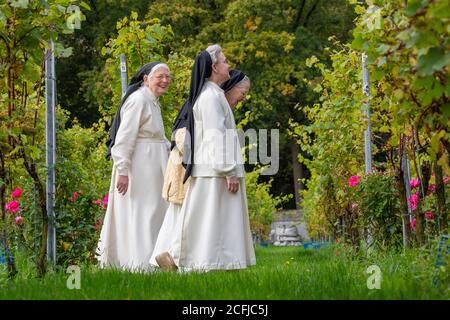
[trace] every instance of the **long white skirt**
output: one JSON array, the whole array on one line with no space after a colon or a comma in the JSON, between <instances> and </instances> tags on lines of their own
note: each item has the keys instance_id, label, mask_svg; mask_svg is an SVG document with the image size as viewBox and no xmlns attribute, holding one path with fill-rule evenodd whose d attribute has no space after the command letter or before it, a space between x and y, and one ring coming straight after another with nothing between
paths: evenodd
<instances>
[{"instance_id":1,"label":"long white skirt","mask_svg":"<svg viewBox=\"0 0 450 320\"><path fill-rule=\"evenodd\" d=\"M168 252L173 256L172 248L177 238L176 234L181 232L181 224L182 220L180 217L181 205L170 203L167 211L157 239L153 253L150 259L150 264L153 266L158 267L155 257L160 254L164 252Z\"/></svg>"},{"instance_id":2,"label":"long white skirt","mask_svg":"<svg viewBox=\"0 0 450 320\"><path fill-rule=\"evenodd\" d=\"M97 250L97 257L101 267L110 267L133 271L151 271L149 260L153 251L159 231L161 227L168 204L161 196L165 169L168 158L168 152L165 144L146 140L138 140L133 155L131 167L129 171L129 185L126 195L119 194L116 187L117 171L113 169L110 187L108 204Z\"/></svg>"},{"instance_id":3,"label":"long white skirt","mask_svg":"<svg viewBox=\"0 0 450 320\"><path fill-rule=\"evenodd\" d=\"M239 191L233 194L227 190L227 183L225 178L215 177L192 177L191 183L179 214L179 230L172 244L171 252L175 262L181 271L205 271L219 269L225 270L232 269L241 269L256 264L256 261L250 228L247 200L245 189L245 179L240 179Z\"/></svg>"}]
</instances>

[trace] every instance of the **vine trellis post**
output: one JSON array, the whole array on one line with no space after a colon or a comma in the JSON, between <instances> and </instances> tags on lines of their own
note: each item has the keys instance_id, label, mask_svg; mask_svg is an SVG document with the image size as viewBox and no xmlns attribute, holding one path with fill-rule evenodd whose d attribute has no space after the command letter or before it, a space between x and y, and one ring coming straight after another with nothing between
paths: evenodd
<instances>
[{"instance_id":1,"label":"vine trellis post","mask_svg":"<svg viewBox=\"0 0 450 320\"><path fill-rule=\"evenodd\" d=\"M371 172L372 168L371 133L371 123L370 100L370 92L369 73L366 61L367 57L365 53L362 53L362 73L363 89L363 93L366 98L363 103L363 109L365 117L367 121L367 127L365 131L364 137L365 153L365 173L368 174Z\"/></svg>"},{"instance_id":2,"label":"vine trellis post","mask_svg":"<svg viewBox=\"0 0 450 320\"><path fill-rule=\"evenodd\" d=\"M127 89L128 84L127 65L126 56L125 54L121 54L120 57L120 61L121 79L122 97L122 99L125 94Z\"/></svg>"},{"instance_id":3,"label":"vine trellis post","mask_svg":"<svg viewBox=\"0 0 450 320\"><path fill-rule=\"evenodd\" d=\"M370 100L370 91L369 72L366 61L367 57L363 51L361 58L362 62L362 79L363 85L362 90L365 97L362 105L362 109L364 113L365 120L367 121L367 127L364 134L364 142L365 164L365 174L368 175L372 170L372 161L371 138L371 123ZM366 226L368 231L367 240L369 247L373 244L373 239L370 228L369 226Z\"/></svg>"},{"instance_id":4,"label":"vine trellis post","mask_svg":"<svg viewBox=\"0 0 450 320\"><path fill-rule=\"evenodd\" d=\"M56 118L55 114L56 90L55 68L54 45L53 41L49 40L49 50L45 60L46 111L46 191L46 206L48 218L47 249L47 260L51 261L54 265L56 262L56 240L55 217L54 209L55 195L55 172L56 150L56 137L55 126Z\"/></svg>"}]
</instances>

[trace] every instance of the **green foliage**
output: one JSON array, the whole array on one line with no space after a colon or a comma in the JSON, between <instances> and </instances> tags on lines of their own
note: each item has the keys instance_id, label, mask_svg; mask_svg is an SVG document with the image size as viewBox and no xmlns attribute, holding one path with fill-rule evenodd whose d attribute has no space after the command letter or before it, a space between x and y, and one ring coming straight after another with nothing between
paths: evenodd
<instances>
[{"instance_id":1,"label":"green foliage","mask_svg":"<svg viewBox=\"0 0 450 320\"><path fill-rule=\"evenodd\" d=\"M57 263L60 265L77 264L81 262L93 262L94 252L99 236L99 226L105 213L103 199L109 188L109 179L111 172L111 163L105 159L106 148L103 140L105 135L104 128L100 126L96 126L86 129L75 123L71 128L65 130L65 125L69 118L67 112L58 111L57 149L55 209L55 218L57 249ZM34 183L22 166L15 166L13 171L15 176L14 182L8 188L9 193L18 186L24 191L19 200L21 209L17 215L23 216L23 222L17 226L14 221L14 215L8 214L6 222L11 230L11 242L20 254L25 254L30 261L35 261L38 255L39 250L42 222L39 204L39 196L34 187ZM36 160L41 168L40 175L45 176L45 154ZM102 200L96 205L93 200ZM7 201L13 200L7 197Z\"/></svg>"},{"instance_id":2,"label":"green foliage","mask_svg":"<svg viewBox=\"0 0 450 320\"><path fill-rule=\"evenodd\" d=\"M363 142L365 125L360 103L364 96L358 86L361 81L360 62L360 57L358 53L349 49L347 45L334 44L338 49L330 50L331 68L320 62L314 56L305 63L318 69L322 74L322 78L313 78L309 84L323 94L319 102L311 107L303 107L304 113L311 124L300 126L291 121L290 126L303 151L310 155L301 159L307 166L311 173L311 177L307 184L308 189L304 193L303 209L309 230L310 236L328 235L331 230L336 231L336 226L340 223L339 219L343 217L352 217L347 211L350 201L345 191L348 178L353 175L361 174L364 165ZM354 218L348 222L356 222Z\"/></svg>"},{"instance_id":3,"label":"green foliage","mask_svg":"<svg viewBox=\"0 0 450 320\"><path fill-rule=\"evenodd\" d=\"M437 299L447 300L450 294L448 285L449 273L445 267L437 268L433 267L435 255L433 251L411 250L404 252L382 252L368 256L356 255L350 246L337 245L317 250L306 249L295 247L280 247L256 248L257 265L239 272L179 273L155 272L148 274L124 272L116 270L101 270L90 265L81 265L81 290L68 290L66 286L68 275L64 269L48 275L43 279L33 279L29 272L30 268L22 257L18 256L19 268L23 271L17 279L10 281L2 277L0 268L0 299L65 299L69 300L86 299L93 300L150 299L179 300L190 299L210 300L219 299L236 299L263 300L268 299L329 300L333 299L378 300L407 299L416 300ZM369 275L366 269L371 265L378 265L382 273L381 290L369 290L366 285Z\"/></svg>"},{"instance_id":4,"label":"green foliage","mask_svg":"<svg viewBox=\"0 0 450 320\"><path fill-rule=\"evenodd\" d=\"M166 136L170 137L172 125L178 110L182 105L187 97L189 89L190 71L192 60L172 51L171 46L173 42L173 33L171 27L162 25L158 19L154 19L141 21L137 19L137 14L133 12L130 18L126 17L117 22L118 36L108 41L107 45L102 50L102 54L108 56L103 71L105 77L97 86L96 94L100 107L100 111L104 117L104 121L110 124L121 99L120 62L119 58L121 54L126 54L129 79L145 64L154 61L161 61L168 64L174 79L168 93L161 98L162 114L165 126Z\"/></svg>"},{"instance_id":5,"label":"green foliage","mask_svg":"<svg viewBox=\"0 0 450 320\"><path fill-rule=\"evenodd\" d=\"M63 44L73 48L73 55L68 59L58 60L56 70L58 82L58 100L71 114L71 119L76 118L84 128L97 122L102 117L98 110L99 106L95 92L99 89L97 86L105 76L102 71L106 58L101 54L101 50L105 45L109 38L117 36L116 22L124 17L130 15L132 11L138 12L141 18L149 6L149 1L102 0L104 1L90 1L91 9L86 11L82 5L81 8L87 19L81 22L80 27L72 34L65 34L60 37Z\"/></svg>"},{"instance_id":6,"label":"green foliage","mask_svg":"<svg viewBox=\"0 0 450 320\"><path fill-rule=\"evenodd\" d=\"M174 32L176 50L192 57L209 45L216 43L221 45L232 67L242 70L250 77L252 83L250 93L245 104L235 111L235 117L241 128L268 129L276 128L280 130L280 154L292 153L290 146L294 140L286 125L289 121L304 124L305 118L301 108L297 108L299 101L304 105L312 104L317 95L304 80L317 72L305 67L305 59L317 51L326 60L326 54L321 54L323 47L333 44L327 39L334 34L341 40L347 40L353 17L350 5L343 1L294 1L276 0L272 1L258 0L230 0L207 2L173 0L173 1L156 1L149 7L148 18L160 18L163 22L171 25ZM292 159L297 159L297 154L280 158L282 171L275 177L272 190L273 194L290 193L294 191L292 175Z\"/></svg>"},{"instance_id":7,"label":"green foliage","mask_svg":"<svg viewBox=\"0 0 450 320\"><path fill-rule=\"evenodd\" d=\"M363 12L357 20L354 32L353 48L366 51L373 76L378 91L382 93L386 108L392 116L391 129L391 140L394 145L406 130L411 130L413 136L417 131L416 144L422 145L430 143L427 150L432 159L438 159L440 166L445 167L449 172L450 132L450 117L444 110L450 102L450 83L449 79L450 61L450 32L447 27L450 20L450 14L448 8L448 1L443 0L433 1L396 1L374 1L369 6L368 10ZM446 148L446 153L438 151Z\"/></svg>"},{"instance_id":8,"label":"green foliage","mask_svg":"<svg viewBox=\"0 0 450 320\"><path fill-rule=\"evenodd\" d=\"M289 200L292 195L273 197L270 193L271 181L264 183L258 183L258 178L260 175L262 169L254 169L256 170L246 173L245 177L247 197L251 231L255 235L260 239L268 240L271 228L271 224L273 220L273 215L282 204Z\"/></svg>"},{"instance_id":9,"label":"green foliage","mask_svg":"<svg viewBox=\"0 0 450 320\"><path fill-rule=\"evenodd\" d=\"M401 227L401 205L389 197L394 197L407 203L405 191L400 192L398 181L394 184L394 176L398 178L400 170L400 156L406 147L410 161L412 175L422 179L423 184L428 185L429 181L421 172L432 159L448 174L449 170L449 120L446 108L449 102L448 82L448 30L443 27L448 24L449 14L446 1L421 1L419 6L415 6L416 2L392 1L367 1L368 8L359 5L354 8L358 15L352 45L335 42L334 49L327 49L332 63L331 67L314 56L305 63L319 71L321 76L309 78L309 85L321 95L319 103L303 109L311 124L301 126L291 121L291 127L301 147L309 156L302 159L311 172L311 178L308 182L308 190L304 192L304 208L311 234L324 233L336 237L343 234L346 239L359 243L362 234L366 236L368 227L377 242L399 243L398 234ZM359 195L349 192L347 181L352 176L364 176L364 131L367 125L363 109L370 102L374 167L385 173L380 176L372 175L362 181ZM419 221L423 220L424 210L437 211L438 207L435 194L421 200L414 216L418 220L418 227L414 232L420 244L423 244L423 229L419 227ZM361 58L363 50L367 56L367 62L370 73L370 98L362 93ZM351 201L358 199L358 209L351 209ZM445 200L441 201L440 208L446 208ZM444 217L449 209L444 209Z\"/></svg>"},{"instance_id":10,"label":"green foliage","mask_svg":"<svg viewBox=\"0 0 450 320\"><path fill-rule=\"evenodd\" d=\"M400 247L402 244L402 224L399 198L394 175L387 172L374 172L365 176L353 192L355 202L351 205L350 209L356 212L359 217L359 225L364 229L367 236L370 237L371 245L379 248L383 248L395 246Z\"/></svg>"},{"instance_id":11,"label":"green foliage","mask_svg":"<svg viewBox=\"0 0 450 320\"><path fill-rule=\"evenodd\" d=\"M57 148L58 160L56 168L57 172L57 187L62 189L65 193L61 194L57 194L57 198L66 198L76 191L89 191L93 195L98 197L109 189L109 179L111 172L112 166L110 161L106 160L105 128L101 125L95 125L90 128L83 128L75 122L71 128L65 129L65 123L70 120L68 113L61 111L59 114L59 121L60 125L58 129L57 142Z\"/></svg>"},{"instance_id":12,"label":"green foliage","mask_svg":"<svg viewBox=\"0 0 450 320\"><path fill-rule=\"evenodd\" d=\"M43 143L43 127L45 122L43 115L43 82L45 53L50 49L49 40L53 40L55 57L65 58L71 54L71 48L65 48L59 41L58 36L63 33L73 33L69 23L75 18L71 9L72 5L83 4L74 0L53 0L51 1L5 1L0 4L0 69L3 81L0 81L0 99L2 108L0 110L0 147L0 177L5 183L0 190L2 209L3 228L2 233L2 247L8 247L14 238L8 239L8 227L4 205L6 192L16 185L20 177L27 175L38 198L37 202L40 210L35 210L39 216L34 219L35 234L41 237L41 241L34 241L33 251L39 244L36 262L38 273L41 277L46 272L45 261L46 249L45 245L47 222L47 216L45 204L45 192L42 181L45 174L45 167L43 163L44 155L40 147ZM14 275L14 265L9 264L10 275ZM76 15L77 19L84 20L84 15L80 12ZM28 199L24 200L25 207Z\"/></svg>"},{"instance_id":13,"label":"green foliage","mask_svg":"<svg viewBox=\"0 0 450 320\"><path fill-rule=\"evenodd\" d=\"M86 194L82 191L78 192L74 192L70 198L61 198L59 199L56 223L58 244L57 242L57 263L62 266L75 265L88 262L95 263L95 251L97 246L105 211L104 206L94 203L96 200L103 202L103 195L95 196L90 189Z\"/></svg>"},{"instance_id":14,"label":"green foliage","mask_svg":"<svg viewBox=\"0 0 450 320\"><path fill-rule=\"evenodd\" d=\"M55 211L56 215L57 245L57 257L59 265L76 264L83 262L94 262L95 249L99 238L100 226L105 212L103 202L104 197L108 192L110 183L109 179L111 174L111 162L105 159L106 147L104 142L105 132L103 125L95 125L91 128L83 128L75 122L71 128L64 130L64 125L69 119L69 114L61 112L59 117L61 125L58 132L57 149L58 159L56 170L57 181ZM99 199L98 204L92 202Z\"/></svg>"}]
</instances>

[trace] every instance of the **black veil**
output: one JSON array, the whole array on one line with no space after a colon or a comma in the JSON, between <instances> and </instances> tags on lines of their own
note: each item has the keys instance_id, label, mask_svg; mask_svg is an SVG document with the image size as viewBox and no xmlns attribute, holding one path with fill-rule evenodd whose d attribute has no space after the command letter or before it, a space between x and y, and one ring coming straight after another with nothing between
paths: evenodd
<instances>
[{"instance_id":1,"label":"black veil","mask_svg":"<svg viewBox=\"0 0 450 320\"><path fill-rule=\"evenodd\" d=\"M122 106L126 100L129 96L140 88L143 82L144 75L148 75L151 71L156 65L161 64L158 60L157 62L152 62L145 65L135 74L131 80L128 88L125 94L121 100L121 104L117 110L113 121L110 130L108 138L106 143L108 147L106 157L109 160L111 156L111 150L115 143L115 139L120 125L121 120L120 113Z\"/></svg>"},{"instance_id":2,"label":"black veil","mask_svg":"<svg viewBox=\"0 0 450 320\"><path fill-rule=\"evenodd\" d=\"M185 176L183 182L187 180L191 174L194 160L194 126L193 107L202 90L207 78L211 77L212 71L212 60L209 53L206 51L202 51L196 58L191 74L191 78L189 96L183 105L177 116L172 131L173 138L177 129L186 128L186 137L184 145L183 164L186 170ZM175 141L172 141L172 149L175 145Z\"/></svg>"},{"instance_id":3,"label":"black veil","mask_svg":"<svg viewBox=\"0 0 450 320\"><path fill-rule=\"evenodd\" d=\"M220 87L225 91L223 92L227 92L230 90L236 85L244 79L245 75L242 71L235 69L234 69L230 71L230 79L221 84L221 86Z\"/></svg>"}]
</instances>

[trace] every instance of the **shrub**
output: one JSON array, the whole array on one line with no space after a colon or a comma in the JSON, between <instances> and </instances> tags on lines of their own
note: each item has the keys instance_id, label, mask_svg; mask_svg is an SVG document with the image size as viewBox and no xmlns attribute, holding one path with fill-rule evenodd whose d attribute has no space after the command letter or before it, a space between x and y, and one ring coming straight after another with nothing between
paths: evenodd
<instances>
[{"instance_id":1,"label":"shrub","mask_svg":"<svg viewBox=\"0 0 450 320\"><path fill-rule=\"evenodd\" d=\"M274 197L269 192L271 187L272 181L261 183L257 183L262 169L256 169L250 172L246 173L246 186L250 224L252 233L258 238L262 240L268 240L271 228L271 224L273 220L273 215L281 205L289 200L293 195L289 195Z\"/></svg>"}]
</instances>

